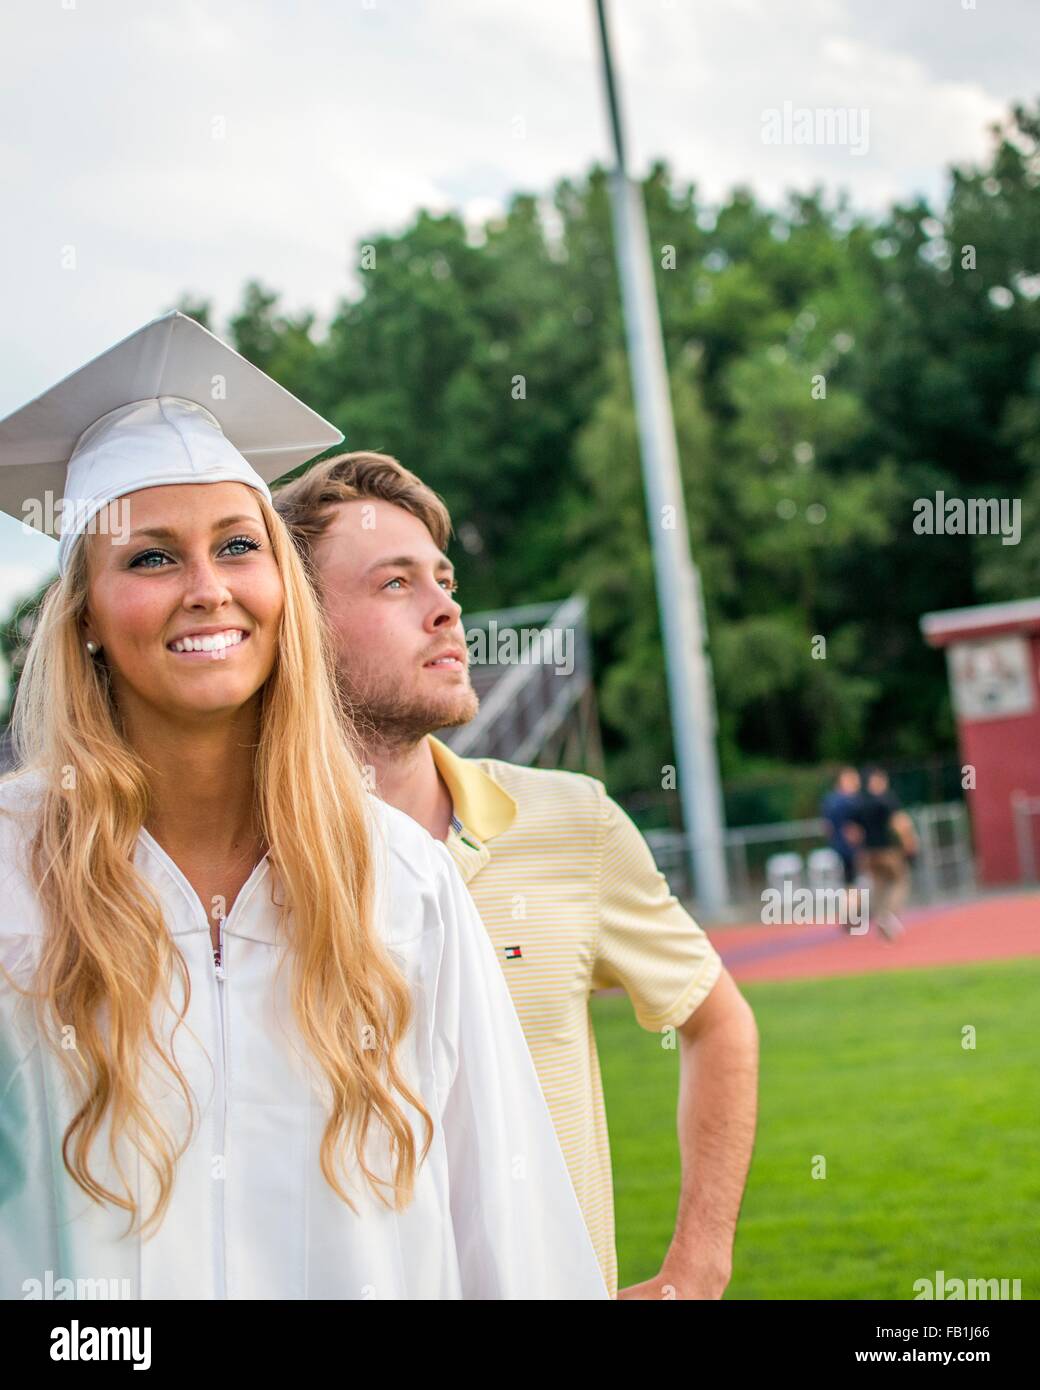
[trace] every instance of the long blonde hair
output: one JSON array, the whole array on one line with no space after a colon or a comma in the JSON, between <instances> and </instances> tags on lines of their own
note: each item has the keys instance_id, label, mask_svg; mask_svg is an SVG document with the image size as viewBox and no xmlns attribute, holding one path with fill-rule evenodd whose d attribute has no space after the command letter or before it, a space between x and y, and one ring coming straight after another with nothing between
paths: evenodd
<instances>
[{"instance_id":1,"label":"long blonde hair","mask_svg":"<svg viewBox=\"0 0 1040 1390\"><path fill-rule=\"evenodd\" d=\"M142 1095L141 1068L157 1060L173 1077L195 1127L198 1112L186 1078L154 1027L152 1009L157 995L170 1007L174 970L185 988L178 1028L187 1011L191 980L150 885L132 864L136 838L150 811L146 769L122 733L106 667L86 654L82 624L88 597L87 538L76 546L68 571L48 589L26 659L14 708L13 729L20 767L42 773L43 788L29 866L45 919L44 943L33 989L43 1020L74 1028L75 1049L57 1049L83 1088L83 1102L65 1132L61 1153L71 1177L97 1202L109 1201L130 1213L131 1228L140 1215L116 1152L116 1138L126 1133L157 1180L158 1198L141 1231L157 1229L171 1198L177 1162L191 1136L178 1147ZM374 868L360 758L336 692L332 651L304 569L280 517L262 496L259 500L285 591L275 667L263 688L254 781L257 812L278 886L293 968L291 994L294 1018L331 1091L331 1108L321 1143L320 1166L327 1183L355 1211L337 1171L352 1136L359 1166L379 1199L398 1210L412 1198L417 1165L414 1135L394 1090L422 1115L427 1133L419 1163L433 1141L431 1116L398 1070L397 1048L412 1018L411 993L373 926ZM89 1153L107 1115L109 1151L125 1192L111 1191L90 1174ZM374 1174L364 1159L364 1144L374 1118L386 1128L393 1165L392 1182ZM379 1187L392 1187L392 1204Z\"/></svg>"}]
</instances>

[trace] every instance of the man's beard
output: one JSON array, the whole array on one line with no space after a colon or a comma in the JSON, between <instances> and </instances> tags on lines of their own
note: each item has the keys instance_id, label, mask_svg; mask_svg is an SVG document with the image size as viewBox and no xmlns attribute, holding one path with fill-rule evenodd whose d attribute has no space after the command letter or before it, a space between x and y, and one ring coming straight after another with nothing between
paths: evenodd
<instances>
[{"instance_id":1,"label":"man's beard","mask_svg":"<svg viewBox=\"0 0 1040 1390\"><path fill-rule=\"evenodd\" d=\"M341 699L364 744L376 742L387 748L411 748L427 735L441 729L466 724L474 718L479 707L479 699L469 682L435 698L416 695L407 696L380 680L368 681L341 672L339 678Z\"/></svg>"}]
</instances>

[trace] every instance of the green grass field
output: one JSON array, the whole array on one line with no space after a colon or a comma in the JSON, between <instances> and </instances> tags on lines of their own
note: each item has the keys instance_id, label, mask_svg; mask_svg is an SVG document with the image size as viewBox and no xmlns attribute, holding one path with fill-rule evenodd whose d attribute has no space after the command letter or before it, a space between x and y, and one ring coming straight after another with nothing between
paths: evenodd
<instances>
[{"instance_id":1,"label":"green grass field","mask_svg":"<svg viewBox=\"0 0 1040 1390\"><path fill-rule=\"evenodd\" d=\"M727 1298L914 1299L913 1281L924 1277L1021 1279L1023 1300L1040 1294L1040 962L1031 958L1007 962L746 986L758 1022L762 1052L758 1136L736 1240L734 1275ZM679 1056L635 1023L628 1000L617 996L593 1001L613 1155L620 1285L633 1284L657 1272L672 1230L678 1189L678 1147L674 1128ZM975 1051L962 1048L962 1029L969 1024L977 1031ZM810 1176L815 1154L826 1157L826 1179Z\"/></svg>"}]
</instances>

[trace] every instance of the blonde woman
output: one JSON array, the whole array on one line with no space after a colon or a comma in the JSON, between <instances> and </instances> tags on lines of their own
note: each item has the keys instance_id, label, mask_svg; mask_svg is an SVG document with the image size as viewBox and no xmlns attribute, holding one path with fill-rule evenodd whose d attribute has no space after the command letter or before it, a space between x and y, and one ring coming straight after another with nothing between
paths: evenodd
<instances>
[{"instance_id":1,"label":"blonde woman","mask_svg":"<svg viewBox=\"0 0 1040 1390\"><path fill-rule=\"evenodd\" d=\"M0 784L0 1263L6 1298L102 1295L139 1298L602 1298L607 1296L500 967L447 852L410 819L370 796L335 697L329 657L312 592L262 477L284 472L285 454L323 447L314 416L191 320L177 314L155 322L0 425L0 505L26 504L27 479L49 477L58 438L67 468L58 579L47 593L19 685L14 728L22 766ZM203 405L215 375L235 380L235 407Z\"/></svg>"}]
</instances>

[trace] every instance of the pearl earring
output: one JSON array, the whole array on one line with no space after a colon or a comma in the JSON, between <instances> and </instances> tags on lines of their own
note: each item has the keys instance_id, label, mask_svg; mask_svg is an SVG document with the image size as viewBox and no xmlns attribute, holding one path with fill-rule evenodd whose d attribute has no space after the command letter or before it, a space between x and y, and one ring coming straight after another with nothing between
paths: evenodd
<instances>
[{"instance_id":1,"label":"pearl earring","mask_svg":"<svg viewBox=\"0 0 1040 1390\"><path fill-rule=\"evenodd\" d=\"M99 649L98 643L92 640L88 640L86 643L86 649L91 656L95 656Z\"/></svg>"}]
</instances>

